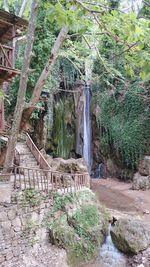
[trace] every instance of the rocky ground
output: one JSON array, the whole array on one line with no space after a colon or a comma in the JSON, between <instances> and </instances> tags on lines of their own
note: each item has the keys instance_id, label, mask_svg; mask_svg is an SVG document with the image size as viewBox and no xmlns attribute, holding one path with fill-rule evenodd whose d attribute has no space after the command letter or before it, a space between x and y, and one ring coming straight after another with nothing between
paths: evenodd
<instances>
[{"instance_id":1,"label":"rocky ground","mask_svg":"<svg viewBox=\"0 0 150 267\"><path fill-rule=\"evenodd\" d=\"M144 251L143 251L137 255L132 258L131 257L128 261L128 267L150 267L150 248L148 249Z\"/></svg>"},{"instance_id":2,"label":"rocky ground","mask_svg":"<svg viewBox=\"0 0 150 267\"><path fill-rule=\"evenodd\" d=\"M65 250L61 249L58 248L49 244L49 247L48 245L40 247L37 249L36 247L31 250L30 253L27 254L22 257L18 263L17 262L12 265L6 266L9 267L69 267L67 263L67 258Z\"/></svg>"}]
</instances>

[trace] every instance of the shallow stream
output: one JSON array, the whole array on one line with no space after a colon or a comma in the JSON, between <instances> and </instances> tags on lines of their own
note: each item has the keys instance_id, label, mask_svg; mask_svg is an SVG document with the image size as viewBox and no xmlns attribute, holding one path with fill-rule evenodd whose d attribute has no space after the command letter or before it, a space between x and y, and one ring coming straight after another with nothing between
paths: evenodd
<instances>
[{"instance_id":1,"label":"shallow stream","mask_svg":"<svg viewBox=\"0 0 150 267\"><path fill-rule=\"evenodd\" d=\"M108 234L104 243L100 249L99 256L97 260L93 263L86 264L81 267L126 267L126 260L127 262L126 256L119 251L114 245L112 241L110 233L111 227L111 225L110 224Z\"/></svg>"}]
</instances>

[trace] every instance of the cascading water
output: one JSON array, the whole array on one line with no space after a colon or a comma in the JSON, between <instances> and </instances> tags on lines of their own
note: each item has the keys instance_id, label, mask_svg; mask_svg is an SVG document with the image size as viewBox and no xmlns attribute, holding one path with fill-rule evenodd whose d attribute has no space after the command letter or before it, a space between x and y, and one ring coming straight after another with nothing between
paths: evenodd
<instances>
[{"instance_id":1,"label":"cascading water","mask_svg":"<svg viewBox=\"0 0 150 267\"><path fill-rule=\"evenodd\" d=\"M110 233L111 229L111 224L109 225L108 234L106 238L105 242L100 249L99 256L97 260L95 262L83 265L81 266L84 267L126 267L127 265L127 260L126 256L119 251L114 245L112 241Z\"/></svg>"},{"instance_id":2,"label":"cascading water","mask_svg":"<svg viewBox=\"0 0 150 267\"><path fill-rule=\"evenodd\" d=\"M126 265L126 259L124 255L115 247L112 241L111 235L110 234L111 228L111 224L109 225L108 236L106 238L105 242L101 248L100 251L100 262L102 262L103 266L106 267L125 267Z\"/></svg>"},{"instance_id":3,"label":"cascading water","mask_svg":"<svg viewBox=\"0 0 150 267\"><path fill-rule=\"evenodd\" d=\"M87 164L89 171L91 170L92 157L91 156L91 114L90 110L91 104L91 92L89 84L84 87L84 119L83 117L84 125L83 143L83 157L85 160Z\"/></svg>"},{"instance_id":4,"label":"cascading water","mask_svg":"<svg viewBox=\"0 0 150 267\"><path fill-rule=\"evenodd\" d=\"M137 15L138 13L142 7L143 5L143 0L121 0L120 5L120 9L126 13L133 11L133 13L134 11Z\"/></svg>"}]
</instances>

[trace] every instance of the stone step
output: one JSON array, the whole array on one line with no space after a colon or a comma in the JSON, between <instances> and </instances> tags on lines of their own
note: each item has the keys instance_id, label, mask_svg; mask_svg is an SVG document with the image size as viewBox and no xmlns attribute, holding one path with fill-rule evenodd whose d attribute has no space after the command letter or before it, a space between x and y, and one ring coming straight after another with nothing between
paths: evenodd
<instances>
[{"instance_id":1,"label":"stone step","mask_svg":"<svg viewBox=\"0 0 150 267\"><path fill-rule=\"evenodd\" d=\"M27 159L22 160L19 162L24 163L31 163L37 165L38 163L35 159L31 159L29 158Z\"/></svg>"}]
</instances>

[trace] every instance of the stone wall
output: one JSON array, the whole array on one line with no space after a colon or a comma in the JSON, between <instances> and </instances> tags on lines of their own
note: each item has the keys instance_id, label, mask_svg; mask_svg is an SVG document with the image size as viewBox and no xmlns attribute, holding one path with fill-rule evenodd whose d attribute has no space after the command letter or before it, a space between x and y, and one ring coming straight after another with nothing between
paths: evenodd
<instances>
[{"instance_id":1,"label":"stone wall","mask_svg":"<svg viewBox=\"0 0 150 267\"><path fill-rule=\"evenodd\" d=\"M1 203L0 206L0 266L4 267L7 266L23 266L16 263L25 255L29 253L35 246L38 248L44 245L49 243L47 230L44 225L44 221L45 215L51 208L52 204L52 200L48 199L43 199L37 206L33 206L26 203L22 200L18 201L14 201L11 203Z\"/></svg>"}]
</instances>

